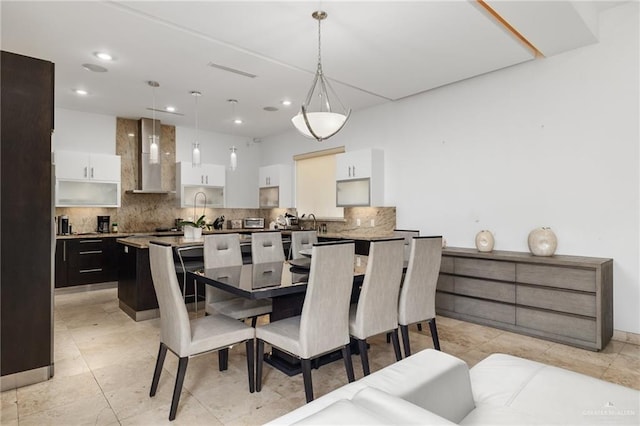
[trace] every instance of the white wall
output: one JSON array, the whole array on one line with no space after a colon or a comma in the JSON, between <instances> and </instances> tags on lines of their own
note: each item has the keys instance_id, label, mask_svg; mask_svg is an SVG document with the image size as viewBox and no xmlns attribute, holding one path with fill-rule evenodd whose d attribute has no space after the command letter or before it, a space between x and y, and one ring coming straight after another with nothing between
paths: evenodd
<instances>
[{"instance_id":1,"label":"white wall","mask_svg":"<svg viewBox=\"0 0 640 426\"><path fill-rule=\"evenodd\" d=\"M559 239L557 253L614 258L614 329L640 334L640 302L639 115L639 3L632 2L604 12L601 16L599 43L556 56L527 63L440 88L400 101L354 113L342 132L322 144L305 139L294 131L264 140L262 165L289 160L295 154L344 145L347 151L368 147L382 148L385 152L385 204L397 207L397 228L420 229L422 234L443 234L450 246L473 247L475 234L484 228L494 232L497 250L527 251L527 234L536 226L551 226Z\"/></svg>"},{"instance_id":2,"label":"white wall","mask_svg":"<svg viewBox=\"0 0 640 426\"><path fill-rule=\"evenodd\" d=\"M200 144L201 158L202 163L223 165L227 167L225 191L225 203L226 207L245 208L258 208L258 172L260 157L260 148L253 143L249 143L249 138L199 130L198 139ZM176 161L182 161L191 162L191 156L192 144L196 136L194 128L176 126ZM230 149L233 145L237 148L238 165L235 171L229 170Z\"/></svg>"},{"instance_id":3,"label":"white wall","mask_svg":"<svg viewBox=\"0 0 640 426\"><path fill-rule=\"evenodd\" d=\"M59 108L55 108L54 115L54 132L52 136L52 150L66 150L108 154L115 155L116 151L116 117L112 116L97 114L76 111Z\"/></svg>"}]
</instances>

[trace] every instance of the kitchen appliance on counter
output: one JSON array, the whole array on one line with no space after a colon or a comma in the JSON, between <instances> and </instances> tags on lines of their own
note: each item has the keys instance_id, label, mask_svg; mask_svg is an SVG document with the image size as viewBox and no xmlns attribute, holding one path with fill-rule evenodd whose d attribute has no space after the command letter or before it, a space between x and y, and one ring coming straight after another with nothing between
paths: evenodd
<instances>
[{"instance_id":1,"label":"kitchen appliance on counter","mask_svg":"<svg viewBox=\"0 0 640 426\"><path fill-rule=\"evenodd\" d=\"M264 227L264 218L244 218L243 221L243 228L250 229L263 229Z\"/></svg>"},{"instance_id":2,"label":"kitchen appliance on counter","mask_svg":"<svg viewBox=\"0 0 640 426\"><path fill-rule=\"evenodd\" d=\"M70 233L69 219L67 215L62 215L58 217L58 232L57 230L58 235L69 235Z\"/></svg>"},{"instance_id":3,"label":"kitchen appliance on counter","mask_svg":"<svg viewBox=\"0 0 640 426\"><path fill-rule=\"evenodd\" d=\"M110 216L97 216L97 232L102 233L110 233Z\"/></svg>"}]
</instances>

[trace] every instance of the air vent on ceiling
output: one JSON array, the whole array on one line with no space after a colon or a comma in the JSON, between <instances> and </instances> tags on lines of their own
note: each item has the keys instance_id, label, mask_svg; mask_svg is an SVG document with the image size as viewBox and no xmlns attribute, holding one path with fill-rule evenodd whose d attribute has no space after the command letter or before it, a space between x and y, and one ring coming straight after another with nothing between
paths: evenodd
<instances>
[{"instance_id":1,"label":"air vent on ceiling","mask_svg":"<svg viewBox=\"0 0 640 426\"><path fill-rule=\"evenodd\" d=\"M150 111L160 112L163 113L176 115L180 116L184 116L185 115L181 113L168 111L164 109L156 109L148 107L146 109Z\"/></svg>"},{"instance_id":2,"label":"air vent on ceiling","mask_svg":"<svg viewBox=\"0 0 640 426\"><path fill-rule=\"evenodd\" d=\"M254 74L232 68L222 65L211 62L210 61L207 65L213 68L214 68L229 72L244 76L250 78L254 78L258 76Z\"/></svg>"}]
</instances>

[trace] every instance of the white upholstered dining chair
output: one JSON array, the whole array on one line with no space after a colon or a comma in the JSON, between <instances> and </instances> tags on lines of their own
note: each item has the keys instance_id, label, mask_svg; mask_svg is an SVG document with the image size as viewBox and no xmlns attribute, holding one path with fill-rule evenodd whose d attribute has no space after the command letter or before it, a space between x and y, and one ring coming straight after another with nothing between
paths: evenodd
<instances>
[{"instance_id":1,"label":"white upholstered dining chair","mask_svg":"<svg viewBox=\"0 0 640 426\"><path fill-rule=\"evenodd\" d=\"M276 262L280 261L285 262L285 257L281 233L278 231L273 232L256 232L251 234L252 264L260 263Z\"/></svg>"},{"instance_id":2,"label":"white upholstered dining chair","mask_svg":"<svg viewBox=\"0 0 640 426\"><path fill-rule=\"evenodd\" d=\"M411 250L407 269L400 293L398 319L403 341L404 353L405 358L411 355L408 329L408 325L428 320L435 350L440 350L436 323L435 296L440 267L442 250L442 236L425 236L412 238Z\"/></svg>"},{"instance_id":3,"label":"white upholstered dining chair","mask_svg":"<svg viewBox=\"0 0 640 426\"><path fill-rule=\"evenodd\" d=\"M398 336L398 300L404 262L403 257L403 249L404 241L402 238L379 240L370 242L369 255L365 274L357 304L350 305L349 328L350 335L358 341L363 370L365 376L370 374L367 345L366 338L383 333L391 332L397 362L401 359L401 355Z\"/></svg>"},{"instance_id":4,"label":"white upholstered dining chair","mask_svg":"<svg viewBox=\"0 0 640 426\"><path fill-rule=\"evenodd\" d=\"M171 245L151 242L149 246L150 266L152 279L160 310L160 345L150 391L150 397L155 396L166 355L167 348L179 358L178 367L169 416L169 420L175 420L178 405L188 363L190 357L213 351L218 351L219 357L223 356L220 350L241 342L246 342L246 348L249 388L250 392L254 392L254 343L255 329L241 322L222 315L205 316L190 321L180 290L173 261ZM220 357L220 366L220 370L227 369Z\"/></svg>"},{"instance_id":5,"label":"white upholstered dining chair","mask_svg":"<svg viewBox=\"0 0 640 426\"><path fill-rule=\"evenodd\" d=\"M313 400L313 389L311 373L311 359L341 349L349 382L354 381L353 367L351 359L348 316L351 290L353 286L354 266L354 241L343 241L318 244L313 246L309 277L301 315L283 319L256 328L257 346L256 391L261 391L264 342L268 343L300 359L302 368L305 392L307 402Z\"/></svg>"},{"instance_id":6,"label":"white upholstered dining chair","mask_svg":"<svg viewBox=\"0 0 640 426\"><path fill-rule=\"evenodd\" d=\"M251 318L254 328L258 316L272 313L272 303L270 299L261 299L253 300L238 296L206 284L205 289L205 312L210 315L217 314L225 315L235 319ZM230 234L221 234L205 235L204 240L204 267L208 269L213 268L231 266L241 266L243 263L240 242L240 235L236 233Z\"/></svg>"},{"instance_id":7,"label":"white upholstered dining chair","mask_svg":"<svg viewBox=\"0 0 640 426\"><path fill-rule=\"evenodd\" d=\"M393 237L402 237L404 240L403 250L404 252L404 260L407 261L409 260L410 251L411 247L411 242L414 237L419 236L420 232L419 230L405 230L393 229Z\"/></svg>"},{"instance_id":8,"label":"white upholstered dining chair","mask_svg":"<svg viewBox=\"0 0 640 426\"><path fill-rule=\"evenodd\" d=\"M291 234L290 259L297 259L305 257L301 254L300 255L300 250L305 249L311 249L313 245L318 242L317 233L316 231L292 231Z\"/></svg>"}]
</instances>

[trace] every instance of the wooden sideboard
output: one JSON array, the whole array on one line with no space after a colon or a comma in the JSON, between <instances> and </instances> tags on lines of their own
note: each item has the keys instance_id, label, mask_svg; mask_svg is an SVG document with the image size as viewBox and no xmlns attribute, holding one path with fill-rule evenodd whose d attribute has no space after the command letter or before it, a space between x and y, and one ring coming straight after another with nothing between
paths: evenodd
<instances>
[{"instance_id":1,"label":"wooden sideboard","mask_svg":"<svg viewBox=\"0 0 640 426\"><path fill-rule=\"evenodd\" d=\"M437 314L486 325L596 351L602 350L613 336L613 259L560 255L541 257L521 252L497 251L482 253L475 249L461 248L445 248L442 254L442 260L436 295Z\"/></svg>"}]
</instances>

